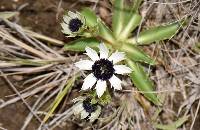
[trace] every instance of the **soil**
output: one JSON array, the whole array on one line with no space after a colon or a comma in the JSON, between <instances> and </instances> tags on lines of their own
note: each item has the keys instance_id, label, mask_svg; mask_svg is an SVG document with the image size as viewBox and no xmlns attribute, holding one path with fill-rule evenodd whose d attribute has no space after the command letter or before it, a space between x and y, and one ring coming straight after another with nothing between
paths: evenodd
<instances>
[{"instance_id":1,"label":"soil","mask_svg":"<svg viewBox=\"0 0 200 130\"><path fill-rule=\"evenodd\" d=\"M16 22L20 25L36 32L67 42L67 40L61 32L60 22L62 18L62 14L63 14L65 10L77 10L81 7L81 3L74 2L74 0L63 0L60 8L58 10L58 7L60 0L1 0L0 3L0 12L3 11L16 11L20 12L16 19ZM28 110L22 102L18 102L18 103L13 104L6 107L2 109L0 109L0 128L1 130L1 127L5 128L9 130L19 130L22 126L26 117L27 116L29 112ZM14 94L14 93L4 81L1 77L0 79L0 99L4 99L4 100L8 99L6 96ZM32 120L30 124L28 125L27 130L33 130L37 129L38 125L39 125L37 121L33 120ZM67 123L63 126L62 130L70 130L75 129L75 125L68 123ZM31 105L31 100L27 102ZM62 128L57 128L54 130L59 130ZM19 90L18 86L16 86ZM76 3L78 4L73 4Z\"/></svg>"},{"instance_id":2,"label":"soil","mask_svg":"<svg viewBox=\"0 0 200 130\"><path fill-rule=\"evenodd\" d=\"M16 19L16 22L24 27L26 27L36 32L67 42L69 39L65 38L65 37L61 32L60 22L62 18L62 14L63 14L65 10L79 10L83 5L83 3L78 2L74 0L4 0L0 0L0 11L19 11L19 14ZM18 102L18 103L13 104L6 107L2 109L0 109L0 130L1 130L1 127L5 128L9 130L19 130L22 126L26 117L29 112L29 111L22 102ZM5 82L4 80L0 78L0 99L9 99L6 96L14 94L14 93ZM28 125L27 130L36 130L39 124L36 120L32 120L30 124ZM75 125L71 123L67 123L62 127L62 130L70 130L77 129ZM194 125L194 130L199 130L200 122L200 116L198 116ZM62 1L62 3L60 7L58 9L59 3L61 1ZM30 104L30 106L32 101L26 101ZM57 128L54 130L60 130L61 128ZM20 87L16 86L18 89L22 89ZM86 5L88 3L84 3L84 6ZM197 115L200 115L200 111L199 114Z\"/></svg>"}]
</instances>

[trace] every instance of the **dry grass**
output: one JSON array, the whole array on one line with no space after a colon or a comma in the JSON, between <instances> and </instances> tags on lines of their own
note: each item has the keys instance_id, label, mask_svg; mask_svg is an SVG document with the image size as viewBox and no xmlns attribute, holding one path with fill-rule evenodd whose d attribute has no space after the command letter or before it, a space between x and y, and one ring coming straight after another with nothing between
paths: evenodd
<instances>
[{"instance_id":1,"label":"dry grass","mask_svg":"<svg viewBox=\"0 0 200 130\"><path fill-rule=\"evenodd\" d=\"M176 2L168 0L161 0L157 1L151 0L145 0L141 7L141 13L143 17L143 21L139 30L144 28L174 21L190 15L190 20L186 28L184 28L175 36L171 39L143 48L152 56L157 57L161 64L153 68L147 66L151 78L155 81L156 87L155 93L158 93L161 100L163 100L163 106L158 108L149 103L132 85L129 79L123 79L124 91L115 93L111 104L107 105L103 110L101 117L97 123L91 124L75 119L72 114L72 103L70 100L76 96L79 91L78 85L81 80L75 83L74 87L68 93L56 114L54 114L45 124L41 121L50 108L50 103L64 87L68 79L79 73L74 66L74 62L79 59L84 57L80 54L76 54L72 56L68 53L63 51L62 46L64 42L31 31L13 22L6 20L2 21L3 24L0 27L0 75L8 84L15 93L7 98L1 97L0 109L6 107L19 101L23 102L30 112L24 121L21 130L25 130L29 123L35 118L41 125L37 129L52 129L62 124L63 122L68 121L77 125L82 129L108 129L115 130L122 129L151 130L156 129L154 124L169 124L174 122L180 117L184 115L189 115L189 120L178 129L183 130L197 130L200 126L197 116L199 118L200 96L200 30L200 0L184 0ZM92 4L93 9L110 25L111 17L111 3L105 0L100 1L86 0L80 0L71 5L74 6L79 3L87 2ZM15 83L19 79L23 81L22 86L27 86L21 91L17 90ZM31 106L26 100L36 96L37 94L37 99ZM59 7L63 4L61 0Z\"/></svg>"}]
</instances>

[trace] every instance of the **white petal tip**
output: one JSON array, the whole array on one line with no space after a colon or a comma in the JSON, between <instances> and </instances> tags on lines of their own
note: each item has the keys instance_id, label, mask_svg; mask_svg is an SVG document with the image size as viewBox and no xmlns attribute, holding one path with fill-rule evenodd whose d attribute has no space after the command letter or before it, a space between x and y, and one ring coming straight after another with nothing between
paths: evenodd
<instances>
[{"instance_id":1,"label":"white petal tip","mask_svg":"<svg viewBox=\"0 0 200 130\"><path fill-rule=\"evenodd\" d=\"M84 110L81 112L81 119L84 119L90 114Z\"/></svg>"},{"instance_id":2,"label":"white petal tip","mask_svg":"<svg viewBox=\"0 0 200 130\"><path fill-rule=\"evenodd\" d=\"M88 75L84 80L84 82L82 86L81 90L86 90L93 87L93 86L96 82L96 79L92 73Z\"/></svg>"},{"instance_id":3,"label":"white petal tip","mask_svg":"<svg viewBox=\"0 0 200 130\"><path fill-rule=\"evenodd\" d=\"M86 56L87 55L94 61L99 60L99 57L96 51L89 47L87 47L85 48L86 52Z\"/></svg>"},{"instance_id":4,"label":"white petal tip","mask_svg":"<svg viewBox=\"0 0 200 130\"><path fill-rule=\"evenodd\" d=\"M122 82L119 78L114 75L113 75L109 81L110 81L111 85L114 89L115 90L121 90L122 89L121 82Z\"/></svg>"},{"instance_id":5,"label":"white petal tip","mask_svg":"<svg viewBox=\"0 0 200 130\"><path fill-rule=\"evenodd\" d=\"M100 58L106 58L107 60L109 52L109 51L107 47L106 47L104 43L100 43L99 46Z\"/></svg>"},{"instance_id":6,"label":"white petal tip","mask_svg":"<svg viewBox=\"0 0 200 130\"><path fill-rule=\"evenodd\" d=\"M75 64L73 64L81 70L91 70L92 68L92 64L93 66L94 62L89 60L82 60L77 62Z\"/></svg>"},{"instance_id":7,"label":"white petal tip","mask_svg":"<svg viewBox=\"0 0 200 130\"><path fill-rule=\"evenodd\" d=\"M98 97L101 97L104 93L106 90L107 84L106 86L106 81L104 81L98 80L96 86L96 92Z\"/></svg>"},{"instance_id":8,"label":"white petal tip","mask_svg":"<svg viewBox=\"0 0 200 130\"><path fill-rule=\"evenodd\" d=\"M132 69L131 69L125 65L114 65L115 73L120 74L127 74L132 72Z\"/></svg>"}]
</instances>

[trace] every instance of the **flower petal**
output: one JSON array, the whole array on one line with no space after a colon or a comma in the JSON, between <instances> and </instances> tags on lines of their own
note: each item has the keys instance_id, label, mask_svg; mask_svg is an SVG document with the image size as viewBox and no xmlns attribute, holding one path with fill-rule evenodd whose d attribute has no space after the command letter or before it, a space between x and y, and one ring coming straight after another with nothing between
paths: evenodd
<instances>
[{"instance_id":1,"label":"flower petal","mask_svg":"<svg viewBox=\"0 0 200 130\"><path fill-rule=\"evenodd\" d=\"M89 47L87 47L85 48L86 52L86 56L87 55L94 61L99 60L99 56L98 56L97 52Z\"/></svg>"},{"instance_id":2,"label":"flower petal","mask_svg":"<svg viewBox=\"0 0 200 130\"><path fill-rule=\"evenodd\" d=\"M71 11L68 11L68 13L69 17L73 18L77 18L77 14Z\"/></svg>"},{"instance_id":3,"label":"flower petal","mask_svg":"<svg viewBox=\"0 0 200 130\"><path fill-rule=\"evenodd\" d=\"M69 26L65 23L61 23L61 26L63 30L61 31L66 34L71 34L71 32L68 27Z\"/></svg>"},{"instance_id":4,"label":"flower petal","mask_svg":"<svg viewBox=\"0 0 200 130\"><path fill-rule=\"evenodd\" d=\"M106 81L98 80L96 86L96 90L98 98L99 97L101 97L106 90L107 84L106 86Z\"/></svg>"},{"instance_id":5,"label":"flower petal","mask_svg":"<svg viewBox=\"0 0 200 130\"><path fill-rule=\"evenodd\" d=\"M80 61L75 63L76 68L77 67L81 70L92 70L92 65L95 63L93 61L87 60L82 60Z\"/></svg>"},{"instance_id":6,"label":"flower petal","mask_svg":"<svg viewBox=\"0 0 200 130\"><path fill-rule=\"evenodd\" d=\"M84 110L81 112L81 119L84 119L90 114Z\"/></svg>"},{"instance_id":7,"label":"flower petal","mask_svg":"<svg viewBox=\"0 0 200 130\"><path fill-rule=\"evenodd\" d=\"M80 96L78 97L77 97L73 99L72 100L73 103L79 102L84 100L86 98L81 96Z\"/></svg>"},{"instance_id":8,"label":"flower petal","mask_svg":"<svg viewBox=\"0 0 200 130\"><path fill-rule=\"evenodd\" d=\"M117 51L115 52L107 59L113 62L113 64L117 64L116 63L121 61L125 59L125 53L123 52L119 52Z\"/></svg>"},{"instance_id":9,"label":"flower petal","mask_svg":"<svg viewBox=\"0 0 200 130\"><path fill-rule=\"evenodd\" d=\"M98 106L96 111L91 113L91 116L89 118L90 122L94 122L99 116L101 113L101 108L102 107Z\"/></svg>"},{"instance_id":10,"label":"flower petal","mask_svg":"<svg viewBox=\"0 0 200 130\"><path fill-rule=\"evenodd\" d=\"M75 115L77 115L81 113L81 111L83 111L84 110L83 105L83 103L81 102L77 102L79 103L76 103L73 109L74 116Z\"/></svg>"},{"instance_id":11,"label":"flower petal","mask_svg":"<svg viewBox=\"0 0 200 130\"><path fill-rule=\"evenodd\" d=\"M133 72L131 71L133 70L128 67L124 65L114 65L115 73L120 74L125 74Z\"/></svg>"},{"instance_id":12,"label":"flower petal","mask_svg":"<svg viewBox=\"0 0 200 130\"><path fill-rule=\"evenodd\" d=\"M113 85L114 89L119 90L121 90L122 89L121 84L122 81L117 77L114 75L109 79L109 80L111 84L112 87Z\"/></svg>"},{"instance_id":13,"label":"flower petal","mask_svg":"<svg viewBox=\"0 0 200 130\"><path fill-rule=\"evenodd\" d=\"M81 89L84 90L91 88L92 88L92 87L96 82L97 81L93 74L92 73L88 75L84 80L84 82Z\"/></svg>"},{"instance_id":14,"label":"flower petal","mask_svg":"<svg viewBox=\"0 0 200 130\"><path fill-rule=\"evenodd\" d=\"M66 24L69 24L70 18L69 16L65 15L64 14L63 19Z\"/></svg>"},{"instance_id":15,"label":"flower petal","mask_svg":"<svg viewBox=\"0 0 200 130\"><path fill-rule=\"evenodd\" d=\"M99 46L100 58L104 58L107 59L108 57L109 51L105 45L106 44L103 43L99 44Z\"/></svg>"},{"instance_id":16,"label":"flower petal","mask_svg":"<svg viewBox=\"0 0 200 130\"><path fill-rule=\"evenodd\" d=\"M79 20L82 20L80 21L84 22L84 17L77 11L76 10L76 14Z\"/></svg>"}]
</instances>

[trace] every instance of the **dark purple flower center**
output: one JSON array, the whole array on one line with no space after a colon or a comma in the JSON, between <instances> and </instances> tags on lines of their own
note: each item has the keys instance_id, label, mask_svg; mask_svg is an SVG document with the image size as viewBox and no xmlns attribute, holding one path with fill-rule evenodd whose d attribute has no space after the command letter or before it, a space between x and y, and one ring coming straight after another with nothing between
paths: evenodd
<instances>
[{"instance_id":1,"label":"dark purple flower center","mask_svg":"<svg viewBox=\"0 0 200 130\"><path fill-rule=\"evenodd\" d=\"M116 70L112 67L114 66L112 62L107 59L101 59L97 61L96 60L92 67L92 70L95 77L99 80L99 79L102 80L106 80L110 79L113 75L115 71Z\"/></svg>"},{"instance_id":2,"label":"dark purple flower center","mask_svg":"<svg viewBox=\"0 0 200 130\"><path fill-rule=\"evenodd\" d=\"M90 99L87 99L83 101L83 106L84 110L90 114L93 112L95 112L97 109L97 104L91 104L90 100L91 101Z\"/></svg>"},{"instance_id":3,"label":"dark purple flower center","mask_svg":"<svg viewBox=\"0 0 200 130\"><path fill-rule=\"evenodd\" d=\"M69 22L69 28L71 32L75 32L79 31L79 30L82 26L83 24L81 20L77 18L73 18L75 19L71 19Z\"/></svg>"}]
</instances>

